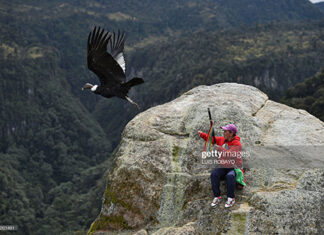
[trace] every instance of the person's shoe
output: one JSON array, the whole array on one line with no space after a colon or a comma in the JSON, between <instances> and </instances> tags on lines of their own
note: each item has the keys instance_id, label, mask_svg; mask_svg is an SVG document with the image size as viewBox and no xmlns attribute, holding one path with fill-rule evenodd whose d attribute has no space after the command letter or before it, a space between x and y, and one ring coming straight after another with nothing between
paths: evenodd
<instances>
[{"instance_id":1,"label":"person's shoe","mask_svg":"<svg viewBox=\"0 0 324 235\"><path fill-rule=\"evenodd\" d=\"M221 198L220 195L219 197L215 197L212 202L211 205L213 207L214 207L220 202Z\"/></svg>"},{"instance_id":2,"label":"person's shoe","mask_svg":"<svg viewBox=\"0 0 324 235\"><path fill-rule=\"evenodd\" d=\"M235 202L235 198L232 198L228 197L227 202L225 204L225 208L227 208L233 206Z\"/></svg>"}]
</instances>

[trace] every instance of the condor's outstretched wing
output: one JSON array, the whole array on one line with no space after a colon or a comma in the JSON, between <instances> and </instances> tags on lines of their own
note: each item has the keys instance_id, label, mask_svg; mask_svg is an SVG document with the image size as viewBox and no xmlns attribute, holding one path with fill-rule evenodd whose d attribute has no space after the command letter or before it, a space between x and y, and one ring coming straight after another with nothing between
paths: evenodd
<instances>
[{"instance_id":1,"label":"condor's outstretched wing","mask_svg":"<svg viewBox=\"0 0 324 235\"><path fill-rule=\"evenodd\" d=\"M104 35L104 29L100 30L100 26L97 30L96 26L93 31L89 33L87 47L87 56L88 68L96 74L100 79L100 83L105 86L106 85L111 85L117 83L123 83L126 79L125 74L122 68L114 58L107 51L107 45L112 36L107 31Z\"/></svg>"},{"instance_id":2,"label":"condor's outstretched wing","mask_svg":"<svg viewBox=\"0 0 324 235\"><path fill-rule=\"evenodd\" d=\"M125 40L125 35L123 32L121 35L119 29L117 36L114 31L113 34L109 41L110 48L110 52L113 57L117 62L123 70L125 74L126 65L123 53Z\"/></svg>"}]
</instances>

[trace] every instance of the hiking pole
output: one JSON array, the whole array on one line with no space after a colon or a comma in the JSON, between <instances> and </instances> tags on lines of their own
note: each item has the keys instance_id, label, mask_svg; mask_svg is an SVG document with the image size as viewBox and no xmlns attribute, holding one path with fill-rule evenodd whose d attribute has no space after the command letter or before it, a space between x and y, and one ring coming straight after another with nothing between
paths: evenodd
<instances>
[{"instance_id":1,"label":"hiking pole","mask_svg":"<svg viewBox=\"0 0 324 235\"><path fill-rule=\"evenodd\" d=\"M208 109L209 119L212 126L212 120L211 115L209 107Z\"/></svg>"},{"instance_id":2,"label":"hiking pole","mask_svg":"<svg viewBox=\"0 0 324 235\"><path fill-rule=\"evenodd\" d=\"M214 144L216 144L215 136L214 129L212 126L212 131L211 136L212 134L212 140L214 140ZM213 122L211 116L210 110L208 107L209 118L212 125L213 125Z\"/></svg>"},{"instance_id":3,"label":"hiking pole","mask_svg":"<svg viewBox=\"0 0 324 235\"><path fill-rule=\"evenodd\" d=\"M214 134L213 123L210 110L208 107L208 112L210 123L210 128L208 133L208 137L205 143L204 151L206 151L207 144L209 141L209 145L208 148L210 151L212 143L212 139L214 138ZM212 138L209 137L213 136L212 137ZM215 139L213 140L215 141ZM215 143L217 142L213 142Z\"/></svg>"}]
</instances>

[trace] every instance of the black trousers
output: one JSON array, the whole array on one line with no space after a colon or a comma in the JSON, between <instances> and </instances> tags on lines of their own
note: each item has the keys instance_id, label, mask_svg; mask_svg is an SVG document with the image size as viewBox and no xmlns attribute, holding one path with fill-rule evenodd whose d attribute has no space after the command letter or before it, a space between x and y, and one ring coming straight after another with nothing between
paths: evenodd
<instances>
[{"instance_id":1,"label":"black trousers","mask_svg":"<svg viewBox=\"0 0 324 235\"><path fill-rule=\"evenodd\" d=\"M215 168L212 172L210 177L211 179L212 189L215 197L221 196L220 195L220 180L224 179L225 178L226 179L227 187L227 197L235 198L235 194L234 194L236 182L236 175L234 169L235 168Z\"/></svg>"}]
</instances>

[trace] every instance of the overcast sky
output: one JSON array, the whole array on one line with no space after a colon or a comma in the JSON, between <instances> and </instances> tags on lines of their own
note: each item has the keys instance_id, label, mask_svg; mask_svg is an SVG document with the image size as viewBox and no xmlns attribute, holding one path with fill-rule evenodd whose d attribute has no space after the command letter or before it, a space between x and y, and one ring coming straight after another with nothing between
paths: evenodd
<instances>
[{"instance_id":1,"label":"overcast sky","mask_svg":"<svg viewBox=\"0 0 324 235\"><path fill-rule=\"evenodd\" d=\"M320 2L323 2L324 0L309 0L314 3Z\"/></svg>"}]
</instances>

